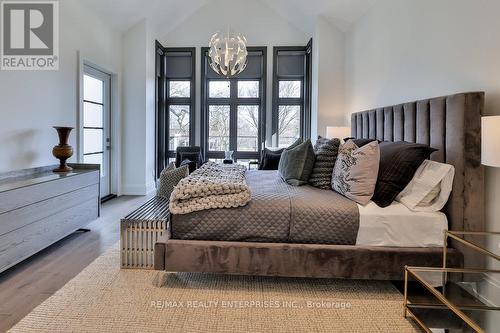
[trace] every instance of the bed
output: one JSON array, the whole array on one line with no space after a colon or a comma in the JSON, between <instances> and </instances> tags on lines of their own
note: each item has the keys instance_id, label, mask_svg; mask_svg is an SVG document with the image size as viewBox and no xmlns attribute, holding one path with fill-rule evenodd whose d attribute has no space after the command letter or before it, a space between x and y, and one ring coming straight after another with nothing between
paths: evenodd
<instances>
[{"instance_id":1,"label":"bed","mask_svg":"<svg viewBox=\"0 0 500 333\"><path fill-rule=\"evenodd\" d=\"M403 141L424 143L438 149L430 159L455 165L456 173L452 193L444 212L426 213L413 213L397 202L386 208L380 208L373 203L360 206L332 191L315 189L310 186L292 187L283 182L274 171L247 171L247 181L252 190L252 201L245 207L226 209L214 209L172 216L167 238L155 245L155 268L169 271L188 272L209 272L235 274L305 277L395 280L403 279L403 266L442 266L443 229L476 231L484 228L483 189L483 170L480 164L480 120L484 99L482 91L434 98L356 113L351 116L352 135L357 138L369 138L384 141ZM478 262L479 258L467 253L463 254L457 244L452 244L448 256L449 266L460 266L468 262Z\"/></svg>"}]
</instances>

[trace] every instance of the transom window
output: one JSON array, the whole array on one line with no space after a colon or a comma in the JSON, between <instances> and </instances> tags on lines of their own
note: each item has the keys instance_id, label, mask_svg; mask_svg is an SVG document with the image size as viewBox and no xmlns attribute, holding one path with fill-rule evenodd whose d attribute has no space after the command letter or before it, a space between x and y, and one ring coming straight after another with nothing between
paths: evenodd
<instances>
[{"instance_id":1,"label":"transom window","mask_svg":"<svg viewBox=\"0 0 500 333\"><path fill-rule=\"evenodd\" d=\"M169 80L168 83L169 87L168 96L170 98L190 98L191 84L191 82L186 80L182 81L173 80Z\"/></svg>"},{"instance_id":2,"label":"transom window","mask_svg":"<svg viewBox=\"0 0 500 333\"><path fill-rule=\"evenodd\" d=\"M207 159L220 160L224 158L224 151L234 151L233 156L237 163L247 163L252 160L258 160L265 136L265 84L266 48L260 47L249 47L248 66L241 74L234 78L228 79L220 76L212 70L208 63L207 49L203 48L202 52L204 59L202 66L202 113L204 128L202 139Z\"/></svg>"}]
</instances>

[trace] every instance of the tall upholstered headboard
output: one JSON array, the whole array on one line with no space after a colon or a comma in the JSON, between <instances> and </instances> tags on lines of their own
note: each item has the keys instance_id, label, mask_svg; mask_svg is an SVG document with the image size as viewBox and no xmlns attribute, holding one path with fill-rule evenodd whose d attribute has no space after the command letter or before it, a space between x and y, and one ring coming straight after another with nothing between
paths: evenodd
<instances>
[{"instance_id":1,"label":"tall upholstered headboard","mask_svg":"<svg viewBox=\"0 0 500 333\"><path fill-rule=\"evenodd\" d=\"M351 133L354 138L371 138L383 141L403 141L427 144L439 150L432 154L430 159L454 165L456 171L452 193L446 208L450 229L454 230L477 231L484 231L484 171L481 165L481 118L484 102L484 92L467 92L453 95L433 98L370 110L351 114ZM475 259L465 252L465 263Z\"/></svg>"}]
</instances>

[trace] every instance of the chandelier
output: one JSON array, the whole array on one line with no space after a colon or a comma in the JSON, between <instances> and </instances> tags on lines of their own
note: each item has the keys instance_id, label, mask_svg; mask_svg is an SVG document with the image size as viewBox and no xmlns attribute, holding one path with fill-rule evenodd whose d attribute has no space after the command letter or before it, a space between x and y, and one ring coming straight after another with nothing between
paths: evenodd
<instances>
[{"instance_id":1,"label":"chandelier","mask_svg":"<svg viewBox=\"0 0 500 333\"><path fill-rule=\"evenodd\" d=\"M211 38L209 44L209 63L212 69L217 73L227 78L234 76L242 72L245 68L247 64L247 56L248 54L246 46L247 42L246 38L240 34L229 34L231 33L223 34L217 31Z\"/></svg>"}]
</instances>

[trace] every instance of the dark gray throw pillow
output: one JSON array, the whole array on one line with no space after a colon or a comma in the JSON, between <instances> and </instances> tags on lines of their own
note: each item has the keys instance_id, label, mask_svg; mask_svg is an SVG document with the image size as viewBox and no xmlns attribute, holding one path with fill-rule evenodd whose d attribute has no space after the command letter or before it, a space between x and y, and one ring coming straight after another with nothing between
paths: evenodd
<instances>
[{"instance_id":1,"label":"dark gray throw pillow","mask_svg":"<svg viewBox=\"0 0 500 333\"><path fill-rule=\"evenodd\" d=\"M413 177L416 171L425 159L429 159L432 152L437 150L424 144L411 143L399 141L400 142L380 142L380 163L377 181L374 193L372 199L379 207L388 207L396 198L399 193L406 187Z\"/></svg>"},{"instance_id":2,"label":"dark gray throw pillow","mask_svg":"<svg viewBox=\"0 0 500 333\"><path fill-rule=\"evenodd\" d=\"M258 168L260 170L277 170L281 156L282 153L284 149L274 150L274 151L267 148L264 148L262 155L262 158Z\"/></svg>"},{"instance_id":3,"label":"dark gray throw pillow","mask_svg":"<svg viewBox=\"0 0 500 333\"><path fill-rule=\"evenodd\" d=\"M174 187L178 184L180 180L188 176L189 174L189 165L184 165L178 168L175 167L175 163L172 162L161 172L160 177L160 183L157 192L157 196L160 196L169 199Z\"/></svg>"},{"instance_id":4,"label":"dark gray throw pillow","mask_svg":"<svg viewBox=\"0 0 500 333\"><path fill-rule=\"evenodd\" d=\"M295 144L288 148L284 149L279 164L278 171L283 180L284 180L289 184L295 186L299 186L307 184L314 165L315 159L314 150L310 140L307 140L301 144L295 145Z\"/></svg>"},{"instance_id":5,"label":"dark gray throw pillow","mask_svg":"<svg viewBox=\"0 0 500 333\"><path fill-rule=\"evenodd\" d=\"M350 137L348 138L344 138L344 142L351 140L360 148L374 141L377 141L379 144L381 141L374 139L358 139Z\"/></svg>"},{"instance_id":6,"label":"dark gray throw pillow","mask_svg":"<svg viewBox=\"0 0 500 333\"><path fill-rule=\"evenodd\" d=\"M302 143L303 143L302 139L298 138L299 139L295 139L297 140L295 141L288 147L285 149L292 149L296 147Z\"/></svg>"},{"instance_id":7,"label":"dark gray throw pillow","mask_svg":"<svg viewBox=\"0 0 500 333\"><path fill-rule=\"evenodd\" d=\"M323 138L320 136L314 145L315 161L313 169L309 179L309 184L315 187L323 189L331 189L331 180L333 171L337 157L340 144L340 140L337 138L331 139Z\"/></svg>"}]
</instances>

